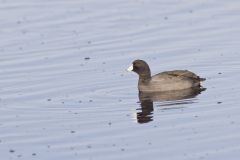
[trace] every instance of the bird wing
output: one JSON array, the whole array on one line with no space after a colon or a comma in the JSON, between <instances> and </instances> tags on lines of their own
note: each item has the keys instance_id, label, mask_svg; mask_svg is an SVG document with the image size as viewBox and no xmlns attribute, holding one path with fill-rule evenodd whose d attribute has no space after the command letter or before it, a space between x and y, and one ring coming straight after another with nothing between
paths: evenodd
<instances>
[{"instance_id":1,"label":"bird wing","mask_svg":"<svg viewBox=\"0 0 240 160\"><path fill-rule=\"evenodd\" d=\"M186 78L198 81L203 81L206 79L202 78L201 78L194 73L187 70L175 70L173 71L168 71L160 73L154 76L155 77L157 78L159 75L160 77L160 75L165 77L166 78L179 78L181 79Z\"/></svg>"}]
</instances>

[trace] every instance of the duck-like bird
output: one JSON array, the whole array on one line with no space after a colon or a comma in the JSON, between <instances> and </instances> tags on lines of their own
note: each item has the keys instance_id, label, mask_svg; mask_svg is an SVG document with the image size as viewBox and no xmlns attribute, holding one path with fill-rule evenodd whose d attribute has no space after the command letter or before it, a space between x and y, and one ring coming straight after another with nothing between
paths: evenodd
<instances>
[{"instance_id":1,"label":"duck-like bird","mask_svg":"<svg viewBox=\"0 0 240 160\"><path fill-rule=\"evenodd\" d=\"M206 80L205 78L201 78L194 73L190 71L186 70L181 70L167 71L151 76L151 72L149 66L145 61L141 60L135 60L132 64L132 65L126 70L135 72L139 75L138 88L140 92L163 92L168 91L181 90L190 88L201 87L201 86L200 82Z\"/></svg>"}]
</instances>

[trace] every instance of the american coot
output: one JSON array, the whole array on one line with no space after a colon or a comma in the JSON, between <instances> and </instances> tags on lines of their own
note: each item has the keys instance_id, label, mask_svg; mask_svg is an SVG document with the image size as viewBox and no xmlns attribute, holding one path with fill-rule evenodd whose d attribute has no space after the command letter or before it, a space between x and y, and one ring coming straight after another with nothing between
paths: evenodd
<instances>
[{"instance_id":1,"label":"american coot","mask_svg":"<svg viewBox=\"0 0 240 160\"><path fill-rule=\"evenodd\" d=\"M151 73L150 69L148 65L145 61L141 60L135 60L132 64L132 65L126 70L135 72L139 75L138 88L140 92L162 92L169 91L180 90L197 87L201 87L200 82L206 80L203 78L201 78L194 73L187 70L180 70L168 71L157 74L151 77Z\"/></svg>"}]
</instances>

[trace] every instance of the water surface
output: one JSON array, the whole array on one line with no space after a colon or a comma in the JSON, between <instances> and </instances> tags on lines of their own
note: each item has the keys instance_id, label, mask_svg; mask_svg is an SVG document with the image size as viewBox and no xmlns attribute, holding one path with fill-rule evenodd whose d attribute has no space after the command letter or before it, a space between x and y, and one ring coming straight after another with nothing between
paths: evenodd
<instances>
[{"instance_id":1,"label":"water surface","mask_svg":"<svg viewBox=\"0 0 240 160\"><path fill-rule=\"evenodd\" d=\"M0 0L0 32L1 36L0 45L0 154L3 159L77 159L85 160L94 159L108 160L117 159L164 159L173 160L186 159L190 160L195 159L237 159L240 155L240 118L239 97L240 85L238 84L240 64L239 48L240 18L240 2L219 0L207 1L198 0L192 1L180 0L162 1L152 0L114 1L106 0L102 1L92 0L88 1L40 0ZM178 100L159 102L150 102L152 107L143 108L139 100L137 88L137 76L133 73L126 73L125 69L136 59L143 59L148 62L154 74L167 70L180 69L188 69L208 79L202 84L207 90L193 97ZM139 115L148 118L139 121Z\"/></svg>"}]
</instances>

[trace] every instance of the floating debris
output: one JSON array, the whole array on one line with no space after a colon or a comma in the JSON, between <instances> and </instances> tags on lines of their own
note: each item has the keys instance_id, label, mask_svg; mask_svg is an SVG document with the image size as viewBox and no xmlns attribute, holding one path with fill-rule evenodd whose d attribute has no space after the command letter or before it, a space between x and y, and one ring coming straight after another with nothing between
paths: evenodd
<instances>
[{"instance_id":1,"label":"floating debris","mask_svg":"<svg viewBox=\"0 0 240 160\"><path fill-rule=\"evenodd\" d=\"M84 60L90 60L90 57L85 57Z\"/></svg>"},{"instance_id":2,"label":"floating debris","mask_svg":"<svg viewBox=\"0 0 240 160\"><path fill-rule=\"evenodd\" d=\"M91 145L87 145L87 149L88 147L89 149L93 147Z\"/></svg>"},{"instance_id":3,"label":"floating debris","mask_svg":"<svg viewBox=\"0 0 240 160\"><path fill-rule=\"evenodd\" d=\"M16 151L12 149L9 150L10 153L14 153Z\"/></svg>"}]
</instances>

